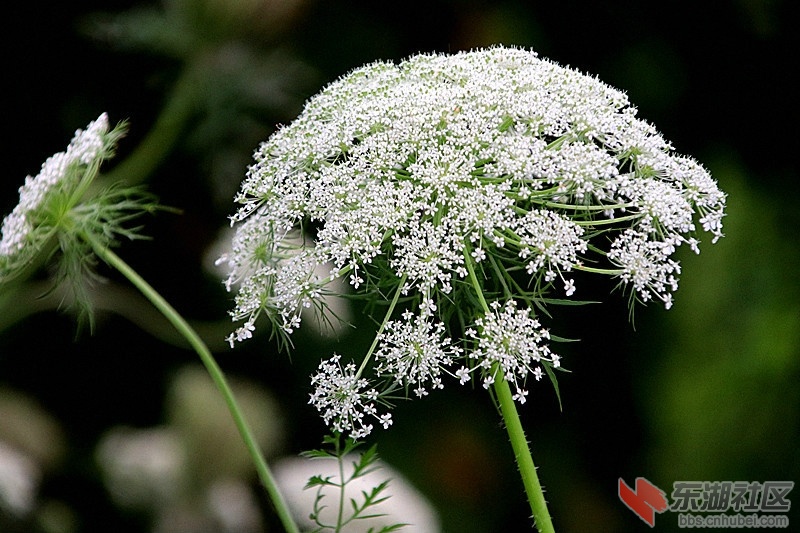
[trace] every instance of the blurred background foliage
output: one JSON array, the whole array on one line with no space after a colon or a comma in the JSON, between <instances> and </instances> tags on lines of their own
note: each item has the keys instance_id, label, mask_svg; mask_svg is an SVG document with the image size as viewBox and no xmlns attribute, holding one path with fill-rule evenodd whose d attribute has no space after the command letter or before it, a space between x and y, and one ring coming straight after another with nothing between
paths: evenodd
<instances>
[{"instance_id":1,"label":"blurred background foliage","mask_svg":"<svg viewBox=\"0 0 800 533\"><path fill-rule=\"evenodd\" d=\"M655 123L680 152L699 158L730 195L725 239L683 259L684 272L674 309L640 308L631 327L624 301L607 286L579 286L586 299L603 299L602 307L556 309L553 332L583 341L557 346L571 372L560 379L563 412L548 386L533 390L522 414L558 532L649 530L617 498L617 480L644 476L668 493L678 480L796 480L800 471L800 388L800 293L798 281L798 169L794 152L797 60L796 20L786 0L648 3L626 1L420 0L393 2L298 0L81 0L61 3L16 3L2 34L4 135L0 211L7 214L17 202L17 188L52 153L63 150L73 132L106 110L113 120L130 119L131 126L108 177L143 183L182 214L163 213L146 222L151 241L126 244L118 252L198 327L233 380L269 457L274 460L319 446L325 429L307 402L310 375L322 354L357 355L367 347L372 326L357 308L351 311L356 328L333 336L302 329L290 360L263 334L231 351L222 340L230 328L226 313L231 301L211 266L233 209L232 198L259 141L298 113L305 99L348 70L377 59L398 60L416 52L450 52L498 43L525 46L626 90L643 117ZM46 274L0 295L0 532L280 531L232 430L189 351L152 309L111 272L94 296L99 313L96 331L75 333L74 318L59 311L60 293L46 294ZM395 426L376 435L380 453L431 501L446 532L522 531L528 523L525 499L497 413L483 392L454 389L396 407ZM656 531L677 531L676 513L656 516Z\"/></svg>"}]
</instances>

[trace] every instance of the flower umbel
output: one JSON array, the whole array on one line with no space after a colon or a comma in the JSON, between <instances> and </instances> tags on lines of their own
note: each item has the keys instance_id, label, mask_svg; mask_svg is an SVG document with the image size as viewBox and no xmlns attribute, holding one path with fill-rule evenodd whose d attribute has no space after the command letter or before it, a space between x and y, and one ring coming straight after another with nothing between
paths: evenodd
<instances>
[{"instance_id":1,"label":"flower umbel","mask_svg":"<svg viewBox=\"0 0 800 533\"><path fill-rule=\"evenodd\" d=\"M85 130L77 130L66 151L55 154L46 160L38 174L34 177L28 176L23 186L19 188L20 201L10 214L5 217L2 224L2 239L0 239L0 280L11 274L11 265L24 261L19 254L29 255L42 245L52 227L45 224L49 215L57 214L51 212L50 200L59 193L68 195L75 190L88 173L96 172L98 163L112 155L119 132L110 133L107 114L102 114L98 119L90 123Z\"/></svg>"},{"instance_id":2,"label":"flower umbel","mask_svg":"<svg viewBox=\"0 0 800 533\"><path fill-rule=\"evenodd\" d=\"M309 401L318 409L324 420L336 432L350 434L354 440L363 438L371 433L373 426L366 417L377 420L387 429L393 422L390 414L379 415L375 403L378 398L378 391L370 387L367 379L359 377L354 364L350 363L342 367L339 355L333 355L329 360L321 362L318 373L312 377L312 385L316 387Z\"/></svg>"},{"instance_id":3,"label":"flower umbel","mask_svg":"<svg viewBox=\"0 0 800 533\"><path fill-rule=\"evenodd\" d=\"M126 126L122 123L111 129L105 112L83 130L77 130L66 150L48 158L35 178L28 176L20 190L20 202L3 221L0 243L0 285L10 282L25 272L34 262L37 255L57 250L57 282L68 282L73 304L91 320L91 304L86 285L98 277L93 270L96 260L94 246L107 247L115 246L120 237L132 239L140 238L137 228L128 227L129 222L140 215L158 209L155 200L139 188L112 186L93 189L101 164L113 156L118 140L124 135Z\"/></svg>"},{"instance_id":4,"label":"flower umbel","mask_svg":"<svg viewBox=\"0 0 800 533\"><path fill-rule=\"evenodd\" d=\"M444 387L442 380L443 375L462 351L459 347L451 345L450 339L442 337L445 330L444 324L424 316L415 316L409 311L404 311L401 320L392 321L387 324L383 334L379 338L379 347L375 357L377 363L375 371L378 375L386 376L394 380L396 384L407 387L412 386L416 397L422 397L428 394L428 389L440 389Z\"/></svg>"},{"instance_id":5,"label":"flower umbel","mask_svg":"<svg viewBox=\"0 0 800 533\"><path fill-rule=\"evenodd\" d=\"M528 392L523 386L529 374L533 374L538 382L542 376L542 365L548 364L555 368L560 367L560 359L558 355L552 354L548 346L542 343L550 338L548 331L540 326L539 321L531 317L529 309L517 309L516 301L510 300L502 307L497 301L491 303L492 312L476 320L475 324L479 331L470 328L466 332L466 336L475 340L476 346L469 354L468 359L474 363L476 369L480 369L483 376L483 386L488 389L494 382L500 370L506 380L513 384L515 390L514 399L520 403L525 403Z\"/></svg>"},{"instance_id":6,"label":"flower umbel","mask_svg":"<svg viewBox=\"0 0 800 533\"><path fill-rule=\"evenodd\" d=\"M300 307L322 305L322 289L332 278L347 278L355 296L375 304L396 298L383 319L376 339L357 372L351 367L340 368L337 357L321 366L312 400L333 429L361 438L370 432L377 400L402 388L422 397L452 377L462 383L478 377L487 387L500 376L514 387L514 401L524 403L530 374L537 380L561 363L547 344L549 337L536 314L549 304L581 293L574 271L616 277L635 301L661 300L669 308L681 268L673 253L684 244L699 252L698 228L712 235L712 243L720 237L726 199L706 170L692 158L678 155L652 125L638 118L626 95L593 77L556 64L524 49L496 47L451 55L417 55L397 64L379 62L357 69L333 83L309 101L300 116L261 145L236 200L242 205L231 221L237 230L232 253L222 260L229 265L229 287L241 282L232 317L245 322L231 340L249 338L259 314L270 316L278 331L289 336L300 324ZM298 231L310 246L290 259L275 259L296 240ZM317 265L330 264L330 276L322 279L311 274Z\"/></svg>"}]
</instances>

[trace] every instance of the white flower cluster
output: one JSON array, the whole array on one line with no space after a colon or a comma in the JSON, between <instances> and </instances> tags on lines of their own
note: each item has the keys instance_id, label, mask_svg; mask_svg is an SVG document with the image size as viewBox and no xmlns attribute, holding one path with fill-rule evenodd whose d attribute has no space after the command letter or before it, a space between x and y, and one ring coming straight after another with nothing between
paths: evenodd
<instances>
[{"instance_id":1,"label":"white flower cluster","mask_svg":"<svg viewBox=\"0 0 800 533\"><path fill-rule=\"evenodd\" d=\"M491 303L492 313L476 320L475 324L478 329L466 329L465 336L477 341L477 347L468 354L468 359L475 361L473 369L483 369L483 386L488 389L494 382L500 370L507 381L513 383L515 390L513 399L521 403L525 403L528 392L523 386L528 375L532 373L537 381L541 380L543 373L542 364L549 363L555 368L560 367L560 357L552 353L543 342L549 340L549 332L541 327L539 321L532 317L529 309L517 309L516 301L510 300L500 311L501 305L496 301ZM470 371L469 367L463 367L455 373L463 382L467 382Z\"/></svg>"},{"instance_id":2,"label":"white flower cluster","mask_svg":"<svg viewBox=\"0 0 800 533\"><path fill-rule=\"evenodd\" d=\"M415 396L422 397L428 394L426 385L433 389L443 389L442 376L462 351L458 346L452 346L449 338L444 337L445 328L444 324L428 317L426 313L416 316L407 310L402 314L402 319L389 322L379 338L379 348L375 355L377 365L375 370L378 375L390 376L396 384L407 387L414 386Z\"/></svg>"},{"instance_id":3,"label":"white flower cluster","mask_svg":"<svg viewBox=\"0 0 800 533\"><path fill-rule=\"evenodd\" d=\"M315 388L310 401L320 412L325 423L337 432L349 434L353 439L360 439L370 434L373 428L367 417L375 419L386 429L392 424L391 414L379 415L375 404L380 394L373 388L369 388L368 380L357 375L355 365L349 362L343 369L340 360L340 356L335 354L331 358L320 363L318 373L312 377L312 384Z\"/></svg>"},{"instance_id":4,"label":"white flower cluster","mask_svg":"<svg viewBox=\"0 0 800 533\"><path fill-rule=\"evenodd\" d=\"M103 153L106 148L105 137L109 130L108 116L104 113L96 120L90 123L85 130L77 130L65 152L59 152L47 159L35 177L27 176L24 185L19 189L20 201L10 214L2 222L2 239L0 239L0 258L7 258L17 253L24 248L32 231L37 224L35 213L43 204L48 193L59 186L72 169L80 165L87 166L93 164Z\"/></svg>"},{"instance_id":5,"label":"white flower cluster","mask_svg":"<svg viewBox=\"0 0 800 533\"><path fill-rule=\"evenodd\" d=\"M652 125L638 118L625 94L588 75L560 66L524 49L496 47L451 55L417 55L397 64L378 62L350 72L311 99L300 116L261 145L236 200L242 205L231 221L238 228L232 253L223 259L230 269L229 286L241 282L232 316L243 323L230 340L249 338L259 315L266 315L288 334L298 328L302 308L317 305L329 282L345 276L356 291L380 300L399 290L406 310L398 321L387 315L375 355L375 370L422 396L440 384L450 365L466 360L458 378L479 372L487 384L499 369L517 385L517 401L523 401L526 373L541 377L540 361L554 367L558 361L541 342L547 337L530 309L515 309L513 299L533 307L551 289L572 297L577 288L569 273L578 269L617 277L641 300L659 299L669 306L677 285L678 263L670 256L683 243L698 251L696 222L716 240L721 236L725 197L707 171L693 159L677 155ZM283 252L299 228L314 246L291 258ZM508 302L490 309L475 294L477 286L492 302ZM330 276L313 274L320 264L331 264ZM526 331L506 331L511 322Z\"/></svg>"}]
</instances>

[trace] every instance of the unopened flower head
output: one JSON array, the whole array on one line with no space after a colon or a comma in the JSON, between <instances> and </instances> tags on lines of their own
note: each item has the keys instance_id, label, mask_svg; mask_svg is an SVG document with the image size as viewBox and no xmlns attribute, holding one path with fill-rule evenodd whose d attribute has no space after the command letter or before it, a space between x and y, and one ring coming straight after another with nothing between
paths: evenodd
<instances>
[{"instance_id":1,"label":"unopened flower head","mask_svg":"<svg viewBox=\"0 0 800 533\"><path fill-rule=\"evenodd\" d=\"M236 200L242 205L232 219L238 235L228 258L229 285L242 281L233 317L245 323L231 338L249 338L259 315L267 315L278 329L288 333L299 327L301 309L317 301L330 280L346 278L356 294L378 302L401 294L403 312L391 305L374 353L376 370L422 395L449 374L464 382L479 374L486 380L501 373L517 385L517 400L524 401L526 374L541 378L542 365L556 366L557 358L548 351L534 309L550 300L581 295L573 271L614 275L636 300L672 302L680 268L672 253L683 244L698 252L698 230L709 232L714 242L722 235L725 197L707 171L693 159L678 154L650 123L638 118L626 95L593 77L556 64L524 49L497 47L452 55L417 55L397 64L379 62L360 68L333 83L309 101L300 116L261 145ZM525 323L523 338L502 341L527 344L527 349L502 350L491 344L495 321ZM305 232L314 247L288 264L275 261L297 230ZM328 278L313 275L315 264L332 264Z\"/></svg>"},{"instance_id":2,"label":"unopened flower head","mask_svg":"<svg viewBox=\"0 0 800 533\"><path fill-rule=\"evenodd\" d=\"M70 303L78 307L82 315L91 318L90 303L86 289L91 280L96 277L92 269L95 262L93 249L97 246L106 247L115 244L118 237L138 238L138 228L128 229L127 224L142 213L155 210L157 206L153 198L137 187L124 187L114 184L107 187L93 187L102 163L113 156L119 139L124 135L126 128L124 122L110 128L108 116L104 113L82 130L77 130L66 150L49 157L35 177L28 176L20 190L20 202L3 221L0 243L0 286L27 272L37 254L59 251L51 256L57 264L57 282L69 281L72 297Z\"/></svg>"},{"instance_id":3,"label":"unopened flower head","mask_svg":"<svg viewBox=\"0 0 800 533\"><path fill-rule=\"evenodd\" d=\"M77 130L65 152L60 152L47 159L35 177L28 176L23 186L19 189L20 199L18 204L2 222L2 239L0 239L0 266L6 265L30 243L33 249L41 243L41 234L34 231L46 217L42 212L47 210L49 197L60 190L74 189L84 174L106 157L113 148L109 132L109 124L107 114L102 114L98 119L90 123L85 130Z\"/></svg>"}]
</instances>

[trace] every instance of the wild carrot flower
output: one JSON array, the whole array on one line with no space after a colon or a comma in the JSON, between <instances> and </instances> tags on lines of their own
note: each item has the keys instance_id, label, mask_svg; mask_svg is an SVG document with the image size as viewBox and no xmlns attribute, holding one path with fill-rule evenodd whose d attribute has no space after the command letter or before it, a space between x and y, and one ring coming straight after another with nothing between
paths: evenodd
<instances>
[{"instance_id":1,"label":"wild carrot flower","mask_svg":"<svg viewBox=\"0 0 800 533\"><path fill-rule=\"evenodd\" d=\"M505 380L513 383L515 391L514 399L521 403L525 403L528 392L523 385L529 374L533 374L538 382L542 376L541 364L549 364L556 368L560 366L559 356L551 353L549 347L542 343L550 339L549 332L541 327L538 320L531 317L529 309L518 309L515 300L509 300L502 309L499 302L495 301L490 305L492 312L476 320L475 324L478 329L467 329L465 333L467 338L475 339L475 348L469 352L468 359L475 361L475 367L484 370L483 386L488 389L494 382L501 370Z\"/></svg>"},{"instance_id":2,"label":"wild carrot flower","mask_svg":"<svg viewBox=\"0 0 800 533\"><path fill-rule=\"evenodd\" d=\"M310 402L320 411L324 420L336 432L350 434L354 440L369 435L373 428L371 419L377 420L387 429L393 422L390 414L379 415L375 404L379 395L375 389L370 388L367 380L358 376L354 364L349 363L342 367L339 355L333 355L329 360L321 362L318 373L312 378L312 385L316 386Z\"/></svg>"},{"instance_id":3,"label":"wild carrot flower","mask_svg":"<svg viewBox=\"0 0 800 533\"><path fill-rule=\"evenodd\" d=\"M581 294L572 272L581 271L616 277L636 301L662 300L669 308L681 268L673 254L683 244L698 252L698 229L710 233L713 242L722 236L725 197L707 171L693 159L679 155L651 124L639 118L625 94L592 77L556 64L524 49L497 47L452 55L417 55L397 64L378 62L352 71L309 100L299 117L262 144L235 200L241 205L231 222L237 228L232 253L224 258L229 270L228 284L240 283L232 316L243 323L231 336L232 341L250 338L258 316L270 318L276 331L289 335L300 325L302 308L319 305L332 279L347 278L356 296L377 302L392 300L373 346L356 373L339 375L325 370L313 380L318 389L311 398L334 428L364 435L369 431L352 412L359 402L343 404L338 415L332 402L320 404L320 388L332 387L345 376L357 381L370 370L385 381L379 396L402 386L421 397L451 376L463 383L477 377L487 385L500 376L515 386L515 400L525 401L527 378L560 366L536 313L548 303ZM286 253L299 234L312 245L290 258ZM320 264L331 265L327 276L315 274Z\"/></svg>"},{"instance_id":4,"label":"wild carrot flower","mask_svg":"<svg viewBox=\"0 0 800 533\"><path fill-rule=\"evenodd\" d=\"M32 252L40 246L48 233L52 229L50 215L59 215L51 212L56 206L50 205L50 200L58 194L72 193L86 173L91 172L98 163L111 155L114 135L109 135L109 126L107 114L102 114L98 119L90 123L85 130L77 130L66 151L57 153L46 160L38 174L34 177L28 176L19 190L20 201L10 214L5 217L2 224L2 239L0 239L0 268L0 274L7 275L11 273L10 265L19 260L17 255L28 252Z\"/></svg>"},{"instance_id":5,"label":"wild carrot flower","mask_svg":"<svg viewBox=\"0 0 800 533\"><path fill-rule=\"evenodd\" d=\"M57 153L46 160L36 177L28 176L20 190L20 202L2 222L0 245L0 285L10 282L28 270L38 253L57 250L58 280L69 283L74 302L82 313L91 317L86 285L96 277L93 271L96 260L92 246L110 247L114 245L119 237L138 238L138 228L127 228L128 222L145 212L154 210L157 206L151 197L138 188L112 186L104 188L93 187L101 164L114 155L117 142L125 134L125 123L110 128L108 116L104 113L82 130L77 130L65 151Z\"/></svg>"},{"instance_id":6,"label":"wild carrot flower","mask_svg":"<svg viewBox=\"0 0 800 533\"><path fill-rule=\"evenodd\" d=\"M401 319L388 322L383 333L379 336L379 347L375 355L376 364L375 373L393 379L396 384L406 387L412 386L416 396L422 397L428 394L428 388L439 389L444 387L442 379L461 351L459 347L451 345L450 339L443 336L446 328L443 323L427 317L425 313L416 316L408 310L403 313Z\"/></svg>"}]
</instances>

